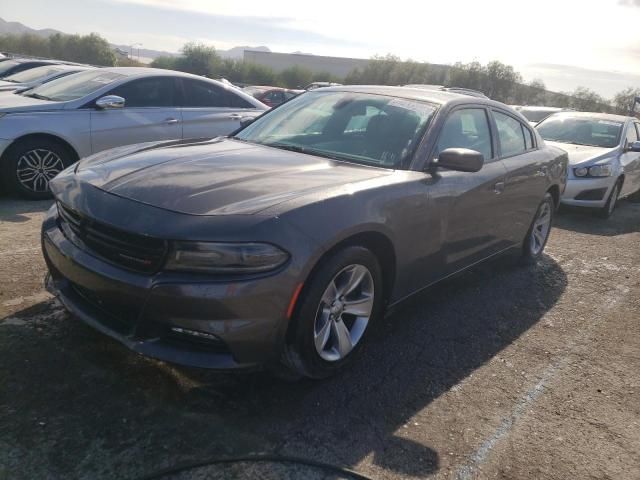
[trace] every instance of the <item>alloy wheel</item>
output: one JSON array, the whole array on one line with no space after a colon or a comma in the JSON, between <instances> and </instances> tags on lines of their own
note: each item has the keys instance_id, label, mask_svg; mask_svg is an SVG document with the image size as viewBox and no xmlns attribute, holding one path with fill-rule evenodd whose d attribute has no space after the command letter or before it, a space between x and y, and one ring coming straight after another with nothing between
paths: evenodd
<instances>
[{"instance_id":1,"label":"alloy wheel","mask_svg":"<svg viewBox=\"0 0 640 480\"><path fill-rule=\"evenodd\" d=\"M536 256L543 250L546 240L550 231L552 215L551 207L548 202L544 202L540 207L534 221L531 233L530 242L531 253Z\"/></svg>"},{"instance_id":2,"label":"alloy wheel","mask_svg":"<svg viewBox=\"0 0 640 480\"><path fill-rule=\"evenodd\" d=\"M314 326L314 343L317 352L323 360L330 362L336 362L346 357L353 349L361 339L368 325L374 307L374 284L372 275L368 268L359 264L354 264L346 267L336 274L326 288L317 311Z\"/></svg>"},{"instance_id":3,"label":"alloy wheel","mask_svg":"<svg viewBox=\"0 0 640 480\"><path fill-rule=\"evenodd\" d=\"M27 190L38 193L48 192L50 181L65 168L62 160L58 154L48 149L38 148L26 152L18 159L16 173L18 180L23 187Z\"/></svg>"}]
</instances>

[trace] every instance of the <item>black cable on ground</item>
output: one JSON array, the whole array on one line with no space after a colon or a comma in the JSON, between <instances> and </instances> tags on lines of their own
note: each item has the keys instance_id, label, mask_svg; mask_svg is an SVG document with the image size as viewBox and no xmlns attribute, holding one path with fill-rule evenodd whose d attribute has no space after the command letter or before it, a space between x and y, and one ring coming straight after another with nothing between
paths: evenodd
<instances>
[{"instance_id":1,"label":"black cable on ground","mask_svg":"<svg viewBox=\"0 0 640 480\"><path fill-rule=\"evenodd\" d=\"M303 465L345 476L357 480L372 480L371 478L347 468L337 466L307 459L290 456L274 455L249 455L245 456L216 458L211 459L184 463L162 469L147 475L140 477L139 480L156 480L168 475L175 475L186 471L209 466L236 463L253 463L257 462L268 463L290 463Z\"/></svg>"}]
</instances>

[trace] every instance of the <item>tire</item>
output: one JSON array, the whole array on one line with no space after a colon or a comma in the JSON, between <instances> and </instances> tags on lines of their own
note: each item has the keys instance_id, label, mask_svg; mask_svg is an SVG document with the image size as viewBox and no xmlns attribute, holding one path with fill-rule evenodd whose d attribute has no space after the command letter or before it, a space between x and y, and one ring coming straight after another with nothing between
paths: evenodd
<instances>
[{"instance_id":1,"label":"tire","mask_svg":"<svg viewBox=\"0 0 640 480\"><path fill-rule=\"evenodd\" d=\"M5 189L12 193L28 199L36 200L50 198L49 181L65 168L74 163L77 159L74 153L69 150L64 144L48 138L35 138L17 142L9 147L3 156L0 168Z\"/></svg>"},{"instance_id":2,"label":"tire","mask_svg":"<svg viewBox=\"0 0 640 480\"><path fill-rule=\"evenodd\" d=\"M541 257L549 237L553 220L555 208L555 203L551 194L547 192L544 197L537 210L533 220L522 244L522 250L521 259L524 264L533 264Z\"/></svg>"},{"instance_id":3,"label":"tire","mask_svg":"<svg viewBox=\"0 0 640 480\"><path fill-rule=\"evenodd\" d=\"M319 379L328 377L336 373L350 363L362 347L367 333L383 312L383 286L381 269L378 260L370 250L359 246L349 246L324 259L304 288L294 315L282 357L282 365L275 375L289 379L304 377ZM356 287L349 292L349 279ZM361 282L357 285L355 280L361 277ZM358 316L349 311L363 314ZM344 332L348 332L348 342L346 337ZM331 284L335 285L335 289L331 289ZM364 314L370 310L368 317ZM285 376L282 366L287 373Z\"/></svg>"},{"instance_id":4,"label":"tire","mask_svg":"<svg viewBox=\"0 0 640 480\"><path fill-rule=\"evenodd\" d=\"M604 207L598 209L596 213L600 218L607 219L610 217L615 210L620 192L622 182L619 178L615 184Z\"/></svg>"}]
</instances>

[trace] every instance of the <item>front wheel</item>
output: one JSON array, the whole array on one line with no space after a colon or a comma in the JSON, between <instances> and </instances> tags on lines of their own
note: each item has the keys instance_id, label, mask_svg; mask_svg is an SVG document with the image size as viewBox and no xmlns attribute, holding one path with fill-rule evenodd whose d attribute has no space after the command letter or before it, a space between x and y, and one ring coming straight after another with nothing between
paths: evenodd
<instances>
[{"instance_id":1,"label":"front wheel","mask_svg":"<svg viewBox=\"0 0 640 480\"><path fill-rule=\"evenodd\" d=\"M64 145L52 140L43 138L25 141L20 141L10 147L3 157L2 168L2 175L5 186L8 190L23 197L36 200L49 198L51 195L49 189L49 181L64 169L76 160Z\"/></svg>"},{"instance_id":2,"label":"front wheel","mask_svg":"<svg viewBox=\"0 0 640 480\"><path fill-rule=\"evenodd\" d=\"M618 180L612 189L612 190L605 206L601 208L597 211L597 215L602 218L607 219L612 215L617 205L618 198L620 193L621 186L621 182L622 181Z\"/></svg>"},{"instance_id":3,"label":"front wheel","mask_svg":"<svg viewBox=\"0 0 640 480\"><path fill-rule=\"evenodd\" d=\"M366 333L381 313L383 305L383 290L381 270L375 255L368 249L357 246L350 246L323 260L322 264L309 281L305 288L291 325L292 331L283 356L283 362L289 371L300 376L315 378L322 378L330 376L348 364L362 346Z\"/></svg>"},{"instance_id":4,"label":"front wheel","mask_svg":"<svg viewBox=\"0 0 640 480\"><path fill-rule=\"evenodd\" d=\"M539 259L542 255L550 234L555 204L552 195L547 192L544 197L537 210L535 216L528 232L524 240L522 248L522 258L525 263L533 263Z\"/></svg>"}]
</instances>

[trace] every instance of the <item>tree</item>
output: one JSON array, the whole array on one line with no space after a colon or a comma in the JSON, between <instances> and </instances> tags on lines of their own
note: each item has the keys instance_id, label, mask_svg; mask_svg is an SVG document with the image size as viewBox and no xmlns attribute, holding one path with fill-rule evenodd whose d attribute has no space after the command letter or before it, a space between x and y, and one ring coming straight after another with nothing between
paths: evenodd
<instances>
[{"instance_id":1,"label":"tree","mask_svg":"<svg viewBox=\"0 0 640 480\"><path fill-rule=\"evenodd\" d=\"M175 59L175 69L182 71L212 78L218 76L222 64L222 60L213 46L207 46L201 43L188 42L182 49L182 55Z\"/></svg>"},{"instance_id":2,"label":"tree","mask_svg":"<svg viewBox=\"0 0 640 480\"><path fill-rule=\"evenodd\" d=\"M617 114L618 113L624 115L629 115L631 111L635 112L639 109L635 106L635 99L640 96L640 88L629 87L615 94L612 104Z\"/></svg>"},{"instance_id":3,"label":"tree","mask_svg":"<svg viewBox=\"0 0 640 480\"><path fill-rule=\"evenodd\" d=\"M82 36L57 33L45 38L30 34L14 35L5 35L0 38L0 50L18 54L46 57L69 61L105 66L112 66L116 64L116 57L108 42L99 35L94 33Z\"/></svg>"},{"instance_id":4,"label":"tree","mask_svg":"<svg viewBox=\"0 0 640 480\"><path fill-rule=\"evenodd\" d=\"M281 71L278 77L282 86L292 88L301 88L313 81L313 72L297 65L296 65Z\"/></svg>"},{"instance_id":5,"label":"tree","mask_svg":"<svg viewBox=\"0 0 640 480\"><path fill-rule=\"evenodd\" d=\"M570 107L580 111L599 112L606 112L612 109L607 103L604 98L592 90L585 87L577 87L571 95L572 98Z\"/></svg>"}]
</instances>

